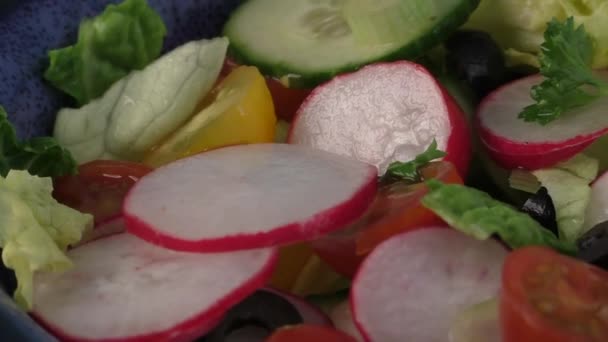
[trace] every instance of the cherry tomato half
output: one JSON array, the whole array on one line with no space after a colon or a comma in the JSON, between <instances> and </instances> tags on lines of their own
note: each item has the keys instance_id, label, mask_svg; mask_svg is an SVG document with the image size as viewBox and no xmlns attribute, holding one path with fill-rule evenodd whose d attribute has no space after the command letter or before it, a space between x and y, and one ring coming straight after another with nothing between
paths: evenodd
<instances>
[{"instance_id":1,"label":"cherry tomato half","mask_svg":"<svg viewBox=\"0 0 608 342\"><path fill-rule=\"evenodd\" d=\"M93 214L96 224L120 215L123 200L127 192L140 178L148 173L153 169L141 164L123 161L103 160L96 160L79 166L77 175L66 176L55 179L53 196L61 203L83 212Z\"/></svg>"},{"instance_id":2,"label":"cherry tomato half","mask_svg":"<svg viewBox=\"0 0 608 342\"><path fill-rule=\"evenodd\" d=\"M540 341L563 342L581 342L608 341L608 272L586 263L563 255L544 247L527 247L511 252L504 263L500 307L501 330L504 342L536 342Z\"/></svg>"},{"instance_id":3,"label":"cherry tomato half","mask_svg":"<svg viewBox=\"0 0 608 342\"><path fill-rule=\"evenodd\" d=\"M427 193L428 189L424 183L410 185L397 182L379 187L374 202L363 217L346 229L330 234L312 242L313 247L318 255L339 273L348 277L352 278L356 272L360 263L378 244L395 235L405 231L427 226L436 226L443 223L440 219L420 203L421 198ZM438 179L447 183L464 183L458 173L451 163L442 161L431 163L420 171L424 179Z\"/></svg>"},{"instance_id":4,"label":"cherry tomato half","mask_svg":"<svg viewBox=\"0 0 608 342\"><path fill-rule=\"evenodd\" d=\"M354 338L339 331L328 327L313 325L297 325L279 329L265 342L309 342L313 341L334 342L357 342Z\"/></svg>"},{"instance_id":5,"label":"cherry tomato half","mask_svg":"<svg viewBox=\"0 0 608 342\"><path fill-rule=\"evenodd\" d=\"M310 94L311 89L295 89L286 87L277 79L270 77L265 77L267 85L273 99L275 111L278 117L289 121L291 120L306 97ZM231 71L239 66L237 63L229 58L226 58L223 68L220 74L220 78L222 78L229 74Z\"/></svg>"}]
</instances>

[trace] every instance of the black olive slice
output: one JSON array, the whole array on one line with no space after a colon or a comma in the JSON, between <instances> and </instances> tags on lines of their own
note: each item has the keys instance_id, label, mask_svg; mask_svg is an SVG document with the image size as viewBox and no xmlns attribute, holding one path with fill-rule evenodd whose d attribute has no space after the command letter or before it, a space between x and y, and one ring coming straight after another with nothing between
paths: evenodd
<instances>
[{"instance_id":1,"label":"black olive slice","mask_svg":"<svg viewBox=\"0 0 608 342\"><path fill-rule=\"evenodd\" d=\"M528 198L519 211L525 212L544 227L548 229L557 235L558 235L558 230L556 218L556 213L553 201L545 187L541 187L535 194Z\"/></svg>"},{"instance_id":2,"label":"black olive slice","mask_svg":"<svg viewBox=\"0 0 608 342\"><path fill-rule=\"evenodd\" d=\"M459 30L450 36L445 43L445 47L447 51L446 62L448 69L460 79L467 82L479 98L483 97L506 81L507 77L507 73L503 51L487 32L472 30Z\"/></svg>"},{"instance_id":3,"label":"black olive slice","mask_svg":"<svg viewBox=\"0 0 608 342\"><path fill-rule=\"evenodd\" d=\"M16 290L17 286L17 280L14 271L8 268L0 261L0 285L7 293L12 294ZM2 254L2 250L0 248L0 255Z\"/></svg>"},{"instance_id":4,"label":"black olive slice","mask_svg":"<svg viewBox=\"0 0 608 342\"><path fill-rule=\"evenodd\" d=\"M302 317L296 308L287 300L279 296L268 291L260 290L247 298L232 308L228 311L219 325L206 336L198 341L203 342L229 342L231 339L231 335L235 335L235 340L237 339L236 335L242 335L248 331L252 337L251 341L262 341L269 336L277 329L287 325L293 325L303 323ZM257 338L252 338L254 333Z\"/></svg>"},{"instance_id":5,"label":"black olive slice","mask_svg":"<svg viewBox=\"0 0 608 342\"><path fill-rule=\"evenodd\" d=\"M608 270L608 221L604 221L596 225L577 240L577 245L579 249L578 254L578 258L587 262Z\"/></svg>"}]
</instances>

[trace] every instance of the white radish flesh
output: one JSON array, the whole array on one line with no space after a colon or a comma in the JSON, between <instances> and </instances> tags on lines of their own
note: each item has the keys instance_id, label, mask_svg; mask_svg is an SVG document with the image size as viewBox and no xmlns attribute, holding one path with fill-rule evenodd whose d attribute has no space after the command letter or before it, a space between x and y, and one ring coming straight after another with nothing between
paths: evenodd
<instances>
[{"instance_id":1,"label":"white radish flesh","mask_svg":"<svg viewBox=\"0 0 608 342\"><path fill-rule=\"evenodd\" d=\"M122 233L93 241L68 252L68 256L74 263L74 267L64 274L46 273L37 274L34 283L34 301L33 314L40 322L62 340L73 341L139 341L148 340L181 341L194 339L212 328L227 309L237 303L262 286L270 277L278 257L274 249L264 249L218 254L202 254L178 252L164 249L145 242L127 233Z\"/></svg>"},{"instance_id":2,"label":"white radish flesh","mask_svg":"<svg viewBox=\"0 0 608 342\"><path fill-rule=\"evenodd\" d=\"M294 144L301 144L355 158L376 165L380 174L384 173L392 161L409 161L422 152L430 145L433 139L437 141L439 149L447 152L446 160L453 162L462 175L466 173L470 155L470 139L466 118L456 103L424 67L407 61L399 61L391 63L380 63L367 66L356 72L336 77L331 81L316 88L301 106L292 125L288 142Z\"/></svg>"},{"instance_id":3,"label":"white radish flesh","mask_svg":"<svg viewBox=\"0 0 608 342\"><path fill-rule=\"evenodd\" d=\"M481 140L486 147L491 157L501 166L508 169L520 167L528 169L536 169L550 167L559 162L569 159L586 148L598 138L608 132L608 116L605 111L608 106L608 98L604 97L586 106L569 111L556 120L544 125L534 122L527 122L518 118L518 114L527 106L533 103L530 93L531 86L542 82L542 77L536 75L515 81L500 88L486 97L480 106L476 118L480 131ZM608 79L608 73L601 76Z\"/></svg>"},{"instance_id":4,"label":"white radish flesh","mask_svg":"<svg viewBox=\"0 0 608 342\"><path fill-rule=\"evenodd\" d=\"M337 155L300 146L281 144L260 144L227 147L183 159L158 169L144 177L132 188L125 201L124 215L128 230L143 239L168 248L187 251L225 251L263 247L309 239L340 228L358 218L372 202L376 188L376 170L373 166Z\"/></svg>"},{"instance_id":5,"label":"white radish flesh","mask_svg":"<svg viewBox=\"0 0 608 342\"><path fill-rule=\"evenodd\" d=\"M375 342L395 342L410 341L447 342L449 329L453 319L463 310L472 305L496 296L500 288L501 270L507 251L495 240L479 241L453 230L442 228L428 228L409 232L393 237L376 248L363 263L353 283L351 294L351 302L355 322L367 340Z\"/></svg>"}]
</instances>

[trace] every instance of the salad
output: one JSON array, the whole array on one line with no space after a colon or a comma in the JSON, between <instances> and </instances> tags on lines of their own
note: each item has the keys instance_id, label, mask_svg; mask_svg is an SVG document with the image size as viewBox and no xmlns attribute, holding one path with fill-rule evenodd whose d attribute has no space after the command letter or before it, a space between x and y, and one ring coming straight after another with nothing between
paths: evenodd
<instances>
[{"instance_id":1,"label":"salad","mask_svg":"<svg viewBox=\"0 0 608 342\"><path fill-rule=\"evenodd\" d=\"M608 115L607 37L603 18L608 12L607 1L548 0L543 2L472 0L246 0L236 6L217 37L200 37L163 51L170 27L147 0L125 0L81 21L75 41L48 51L44 70L37 76L66 99L55 118L52 135L23 139L12 124L11 103L0 109L0 280L22 311L61 341L319 341L588 342L608 341Z\"/></svg>"}]
</instances>

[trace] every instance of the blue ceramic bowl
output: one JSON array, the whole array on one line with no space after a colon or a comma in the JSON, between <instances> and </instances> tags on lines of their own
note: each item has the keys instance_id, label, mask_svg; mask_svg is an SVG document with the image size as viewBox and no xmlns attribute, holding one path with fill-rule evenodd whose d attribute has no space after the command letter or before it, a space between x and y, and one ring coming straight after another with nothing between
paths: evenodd
<instances>
[{"instance_id":1,"label":"blue ceramic bowl","mask_svg":"<svg viewBox=\"0 0 608 342\"><path fill-rule=\"evenodd\" d=\"M7 111L21 138L51 134L56 112L66 102L66 98L50 87L43 80L42 75L48 64L47 50L73 44L76 40L78 27L82 18L100 13L107 4L121 2L116 0L0 0L0 103ZM163 18L168 30L164 51L170 50L175 47L192 40L217 36L228 15L241 1L237 0L148 0L151 6L155 8ZM0 289L0 341L15 342L26 341L41 342L56 341L24 313L17 308L6 293Z\"/></svg>"}]
</instances>

